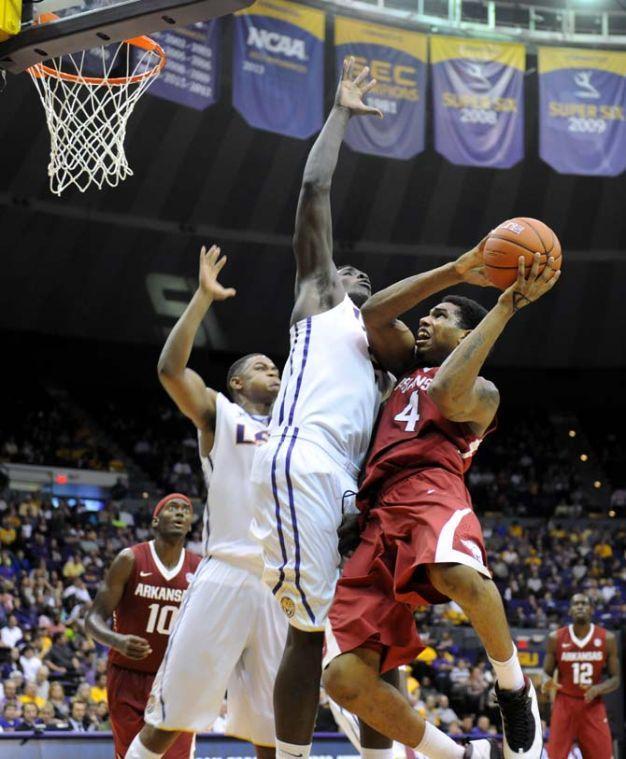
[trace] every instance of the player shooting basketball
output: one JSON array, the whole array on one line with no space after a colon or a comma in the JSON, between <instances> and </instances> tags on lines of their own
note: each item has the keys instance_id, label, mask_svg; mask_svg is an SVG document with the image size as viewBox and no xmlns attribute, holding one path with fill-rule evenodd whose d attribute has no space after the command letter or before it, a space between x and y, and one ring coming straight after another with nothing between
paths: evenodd
<instances>
[{"instance_id":1,"label":"player shooting basketball","mask_svg":"<svg viewBox=\"0 0 626 759\"><path fill-rule=\"evenodd\" d=\"M534 686L523 675L511 636L501 598L487 568L483 535L462 477L485 434L490 431L500 401L497 388L478 374L496 341L514 314L549 291L558 280L551 259L540 274L540 255L536 253L528 279L521 257L516 282L504 291L488 314L476 301L449 295L421 318L416 336L397 317L435 293L462 282L487 286L481 244L454 262L404 280L372 296L362 309L371 347L377 359L400 378L379 419L359 495L359 506L367 518L360 545L346 564L329 617L332 634L328 636L329 655L324 680L327 691L337 701L378 731L436 759L492 759L501 755L498 747L487 740L477 740L464 749L420 716L379 674L413 660L421 648L412 613L418 604L443 602L452 599L461 606L483 643L497 676L496 690L503 719L505 759L539 759L543 742Z\"/></svg>"},{"instance_id":2,"label":"player shooting basketball","mask_svg":"<svg viewBox=\"0 0 626 759\"><path fill-rule=\"evenodd\" d=\"M184 545L193 520L193 508L189 499L181 494L173 493L163 498L154 509L152 523L155 539L122 550L113 561L86 617L86 630L93 638L110 647L107 686L110 717L117 757L123 757L127 749L144 724L144 711L155 675L162 661L173 623L190 580L200 561L200 557L184 549ZM166 759L188 759L193 748L193 735L182 735L171 747ZM107 621L112 615L115 621L112 630Z\"/></svg>"}]
</instances>

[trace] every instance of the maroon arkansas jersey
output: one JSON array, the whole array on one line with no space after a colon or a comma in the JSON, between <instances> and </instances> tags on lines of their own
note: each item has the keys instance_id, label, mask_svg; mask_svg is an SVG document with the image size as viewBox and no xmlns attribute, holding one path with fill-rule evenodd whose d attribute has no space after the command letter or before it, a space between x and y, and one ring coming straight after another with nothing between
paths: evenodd
<instances>
[{"instance_id":1,"label":"maroon arkansas jersey","mask_svg":"<svg viewBox=\"0 0 626 759\"><path fill-rule=\"evenodd\" d=\"M441 468L462 477L470 465L473 456L483 439L475 435L468 424L453 422L444 418L427 391L439 369L435 368L418 368L404 375L398 382L381 411L366 466L359 496L362 508L370 503L372 496L388 478L426 468Z\"/></svg>"},{"instance_id":2,"label":"maroon arkansas jersey","mask_svg":"<svg viewBox=\"0 0 626 759\"><path fill-rule=\"evenodd\" d=\"M556 635L556 650L555 655L558 672L558 681L561 687L556 693L582 699L586 690L591 686L600 683L602 679L602 674L607 662L606 639L606 629L591 624L589 633L582 640L577 638L572 625L558 629Z\"/></svg>"},{"instance_id":3,"label":"maroon arkansas jersey","mask_svg":"<svg viewBox=\"0 0 626 759\"><path fill-rule=\"evenodd\" d=\"M111 648L108 661L121 667L153 674L157 672L165 652L169 634L180 607L183 596L202 558L183 548L178 564L169 570L161 563L154 546L154 541L137 544L131 548L135 559L133 571L126 584L121 600L113 614L113 628L117 633L134 635L147 639L153 652L143 660L131 660Z\"/></svg>"}]
</instances>

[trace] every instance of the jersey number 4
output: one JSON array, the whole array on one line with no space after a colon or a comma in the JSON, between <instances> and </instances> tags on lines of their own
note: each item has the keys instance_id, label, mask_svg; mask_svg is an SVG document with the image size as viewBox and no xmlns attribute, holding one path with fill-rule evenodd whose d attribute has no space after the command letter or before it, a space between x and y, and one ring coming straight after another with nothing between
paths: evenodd
<instances>
[{"instance_id":1,"label":"jersey number 4","mask_svg":"<svg viewBox=\"0 0 626 759\"><path fill-rule=\"evenodd\" d=\"M177 615L178 610L177 606L168 605L162 606L156 603L149 606L150 612L146 628L146 633L152 633L156 632L165 635L169 635L173 622Z\"/></svg>"},{"instance_id":2,"label":"jersey number 4","mask_svg":"<svg viewBox=\"0 0 626 759\"><path fill-rule=\"evenodd\" d=\"M419 396L418 391L415 391L411 394L408 405L399 413L394 417L394 421L401 422L406 422L404 430L406 432L415 432L416 425L420 418L419 409Z\"/></svg>"},{"instance_id":3,"label":"jersey number 4","mask_svg":"<svg viewBox=\"0 0 626 759\"><path fill-rule=\"evenodd\" d=\"M573 681L575 685L588 686L592 685L593 679L593 665L588 662L581 663L579 662L572 662L573 674Z\"/></svg>"}]
</instances>

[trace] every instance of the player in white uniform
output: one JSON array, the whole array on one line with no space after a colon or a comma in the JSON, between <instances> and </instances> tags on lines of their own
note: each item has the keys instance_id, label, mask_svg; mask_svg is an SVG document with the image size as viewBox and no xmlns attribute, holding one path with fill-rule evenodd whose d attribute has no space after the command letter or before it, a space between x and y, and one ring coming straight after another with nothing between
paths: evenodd
<instances>
[{"instance_id":1,"label":"player in white uniform","mask_svg":"<svg viewBox=\"0 0 626 759\"><path fill-rule=\"evenodd\" d=\"M194 422L198 430L200 455L208 493L204 519L204 557L190 585L169 640L167 651L154 683L145 714L146 724L127 752L126 759L153 759L164 754L180 731L195 732L207 730L218 716L224 693L228 691L227 732L252 742L260 759L274 757L273 685L284 645L288 624L261 578L263 566L260 545L248 534L252 515L250 474L256 447L266 442L270 410L279 388L279 371L270 359L257 353L238 360L228 372L227 386L235 402L206 387L200 376L187 367L196 332L212 301L230 298L236 291L222 287L217 278L226 260L215 246L200 255L200 287L167 340L158 363L161 382L181 411Z\"/></svg>"},{"instance_id":2,"label":"player in white uniform","mask_svg":"<svg viewBox=\"0 0 626 759\"><path fill-rule=\"evenodd\" d=\"M319 696L324 626L339 574L337 531L344 513L353 508L358 474L366 454L381 395L358 308L372 293L367 275L351 267L336 268L333 261L330 186L344 134L351 115L381 113L363 104L363 98L376 82L367 83L368 69L352 78L353 58L346 62L333 109L308 158L296 216L294 246L297 266L295 303L291 318L291 350L270 424L270 441L257 451L253 471L255 514L253 533L263 546L264 578L290 622L287 643L274 689L277 757L308 757ZM364 745L374 749L390 747L387 738L362 736Z\"/></svg>"}]
</instances>

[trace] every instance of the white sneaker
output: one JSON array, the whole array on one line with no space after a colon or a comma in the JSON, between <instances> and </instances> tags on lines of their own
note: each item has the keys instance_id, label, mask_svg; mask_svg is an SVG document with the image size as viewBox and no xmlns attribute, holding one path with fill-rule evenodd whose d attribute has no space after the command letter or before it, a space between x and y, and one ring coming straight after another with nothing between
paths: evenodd
<instances>
[{"instance_id":1,"label":"white sneaker","mask_svg":"<svg viewBox=\"0 0 626 759\"><path fill-rule=\"evenodd\" d=\"M481 739L470 742L465 749L464 759L502 759L502 753L496 741L489 739Z\"/></svg>"},{"instance_id":2,"label":"white sneaker","mask_svg":"<svg viewBox=\"0 0 626 759\"><path fill-rule=\"evenodd\" d=\"M503 751L504 759L540 759L543 746L543 741L541 723L535 689L529 678L525 676L525 687L519 691L499 690L497 683L495 689L502 718L503 728Z\"/></svg>"}]
</instances>

